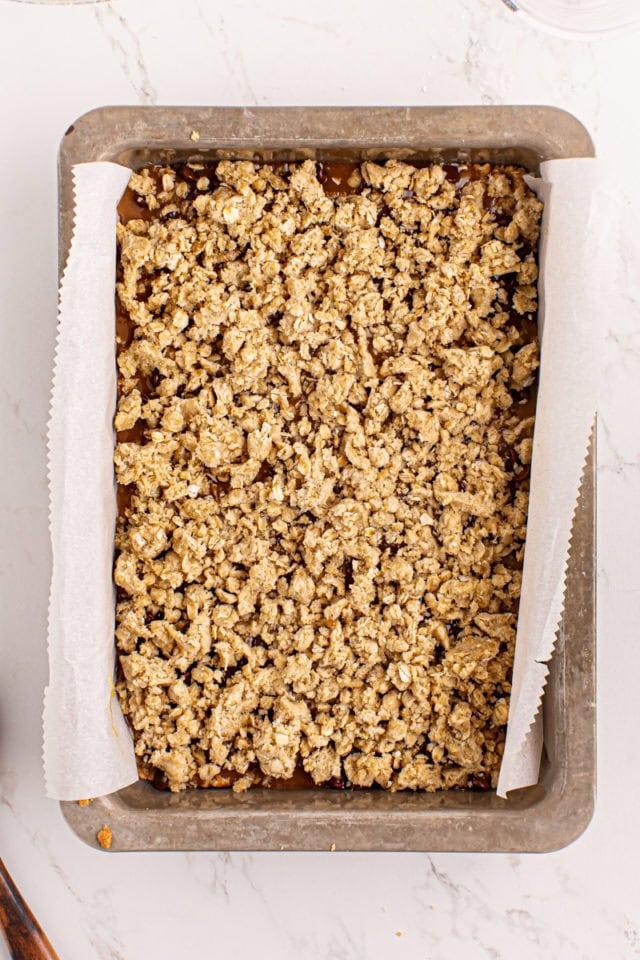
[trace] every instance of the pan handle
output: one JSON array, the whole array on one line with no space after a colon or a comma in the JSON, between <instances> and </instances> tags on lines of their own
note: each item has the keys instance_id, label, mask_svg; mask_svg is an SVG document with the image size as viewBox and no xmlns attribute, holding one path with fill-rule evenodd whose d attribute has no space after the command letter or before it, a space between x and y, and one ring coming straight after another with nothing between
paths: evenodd
<instances>
[{"instance_id":1,"label":"pan handle","mask_svg":"<svg viewBox=\"0 0 640 960\"><path fill-rule=\"evenodd\" d=\"M0 860L0 926L4 933L13 960L58 960L58 956L21 895L1 859Z\"/></svg>"}]
</instances>

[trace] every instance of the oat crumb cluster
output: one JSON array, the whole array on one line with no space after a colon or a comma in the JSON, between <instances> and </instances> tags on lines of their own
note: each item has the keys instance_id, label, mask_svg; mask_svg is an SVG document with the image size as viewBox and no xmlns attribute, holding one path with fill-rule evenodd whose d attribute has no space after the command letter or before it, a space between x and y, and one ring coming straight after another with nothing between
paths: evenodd
<instances>
[{"instance_id":1,"label":"oat crumb cluster","mask_svg":"<svg viewBox=\"0 0 640 960\"><path fill-rule=\"evenodd\" d=\"M350 174L347 193L329 196L322 168L311 161L286 166L222 160L217 166L152 169L133 174L129 185L142 214L118 225L118 296L131 328L119 346L115 465L123 501L116 532L118 695L134 736L142 776L159 772L172 790L234 783L237 790L290 777L301 768L318 784L428 790L496 784L504 744L526 524L533 416L525 411L539 358L535 330L538 233L542 206L516 168L364 162Z\"/></svg>"}]
</instances>

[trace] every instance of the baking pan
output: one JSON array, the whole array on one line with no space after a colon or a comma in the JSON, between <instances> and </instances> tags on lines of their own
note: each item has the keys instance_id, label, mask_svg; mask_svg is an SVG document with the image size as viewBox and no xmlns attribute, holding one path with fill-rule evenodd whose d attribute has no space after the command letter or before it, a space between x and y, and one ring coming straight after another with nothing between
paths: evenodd
<instances>
[{"instance_id":1,"label":"baking pan","mask_svg":"<svg viewBox=\"0 0 640 960\"><path fill-rule=\"evenodd\" d=\"M83 807L67 802L61 804L66 821L80 838L97 848L96 833L105 823L113 830L112 850L249 850L550 851L566 845L585 829L593 813L595 788L595 454L591 444L574 521L564 609L543 708L545 746L539 783L500 799L492 792L387 793L383 791L273 790L258 787L240 795L228 790L196 790L175 794L159 791L142 781ZM105 107L83 115L66 131L59 154L59 250L61 270L68 254L73 220L72 164L90 161L114 161L136 168L148 163L229 158L270 161L364 159L483 161L521 164L534 174L544 159L594 156L592 140L578 120L562 110L540 106L484 107L298 108Z\"/></svg>"}]
</instances>

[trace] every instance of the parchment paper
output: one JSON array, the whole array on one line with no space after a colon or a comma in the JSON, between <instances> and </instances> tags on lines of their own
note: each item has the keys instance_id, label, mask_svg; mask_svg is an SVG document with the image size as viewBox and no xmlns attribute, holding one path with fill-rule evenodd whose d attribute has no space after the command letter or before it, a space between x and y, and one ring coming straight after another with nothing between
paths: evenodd
<instances>
[{"instance_id":1,"label":"parchment paper","mask_svg":"<svg viewBox=\"0 0 640 960\"><path fill-rule=\"evenodd\" d=\"M113 419L116 391L114 295L116 207L128 181L131 171L108 162L75 166L75 223L69 258L61 284L50 420L48 424L50 516L53 567L49 608L49 684L44 697L44 764L47 795L56 799L82 799L112 792L138 779L131 737L113 693L115 602L112 573L116 502L113 466Z\"/></svg>"},{"instance_id":2,"label":"parchment paper","mask_svg":"<svg viewBox=\"0 0 640 960\"><path fill-rule=\"evenodd\" d=\"M531 473L530 501L509 721L497 794L538 782L542 741L542 717L539 711L562 609L572 522L595 412L595 380L594 337L599 298L594 280L598 273L593 241L599 227L594 212L599 204L598 165L594 159L551 160L541 164L541 180L529 180L545 203L540 254L540 313L541 359Z\"/></svg>"},{"instance_id":3,"label":"parchment paper","mask_svg":"<svg viewBox=\"0 0 640 960\"><path fill-rule=\"evenodd\" d=\"M115 210L131 171L111 163L89 163L75 166L75 229L60 292L59 326L49 429L50 521L53 567L49 612L50 681L44 698L44 762L47 795L55 799L76 799L107 794L138 779L131 736L124 722L113 689L115 615L112 570L116 499L112 461L116 379L114 349ZM594 159L554 160L542 164L541 179L530 181L545 201L541 255L541 303L542 357L533 452L529 517L510 715L498 794L537 782L543 734L538 713L563 604L564 581L572 521L595 408L592 345L597 299L593 295L594 264L589 239L594 220L597 168Z\"/></svg>"}]
</instances>

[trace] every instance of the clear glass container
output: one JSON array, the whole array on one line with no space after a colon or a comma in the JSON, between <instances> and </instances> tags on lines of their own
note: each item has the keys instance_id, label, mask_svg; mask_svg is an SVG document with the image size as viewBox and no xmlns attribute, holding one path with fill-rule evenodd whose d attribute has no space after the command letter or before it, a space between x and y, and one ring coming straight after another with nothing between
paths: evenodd
<instances>
[{"instance_id":1,"label":"clear glass container","mask_svg":"<svg viewBox=\"0 0 640 960\"><path fill-rule=\"evenodd\" d=\"M536 25L553 33L575 38L592 39L640 26L640 0L503 0L507 6Z\"/></svg>"}]
</instances>

